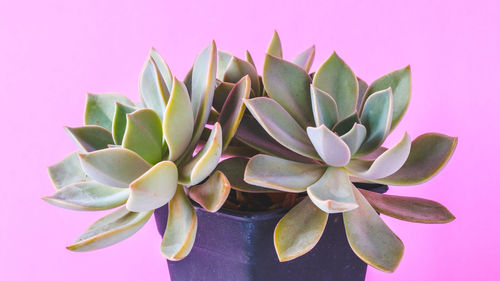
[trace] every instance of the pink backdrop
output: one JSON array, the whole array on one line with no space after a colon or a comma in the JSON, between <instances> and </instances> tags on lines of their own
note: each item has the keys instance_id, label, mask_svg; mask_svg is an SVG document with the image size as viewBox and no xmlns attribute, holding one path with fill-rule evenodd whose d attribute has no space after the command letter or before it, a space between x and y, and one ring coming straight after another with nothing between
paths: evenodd
<instances>
[{"instance_id":1,"label":"pink backdrop","mask_svg":"<svg viewBox=\"0 0 500 281\"><path fill-rule=\"evenodd\" d=\"M44 203L39 198L53 191L45 168L76 148L63 130L62 125L76 126L82 123L85 93L120 92L136 100L138 75L150 47L154 45L165 58L177 76L183 78L196 54L214 38L220 49L229 50L240 56L249 48L260 68L265 49L274 29L279 30L288 59L314 43L318 47L315 68L335 50L346 60L360 77L370 81L389 71L412 64L413 94L409 111L389 142L398 140L405 128L413 138L426 131L436 131L459 137L458 149L448 167L432 181L421 186L393 188L390 193L425 197L442 202L456 215L457 221L446 225L426 225L406 223L387 218L387 222L406 244L405 256L395 274L386 274L370 268L366 280L490 280L499 275L500 228L498 224L500 186L494 179L498 178L499 96L498 89L500 57L500 6L497 1L415 1L411 4L407 1L255 1L78 1L10 1L0 0L0 66L1 124L2 194L0 201L0 280L168 280L166 264L159 252L160 239L152 221L134 237L113 247L91 253L71 253L64 248L101 214L63 210Z\"/></svg>"}]
</instances>

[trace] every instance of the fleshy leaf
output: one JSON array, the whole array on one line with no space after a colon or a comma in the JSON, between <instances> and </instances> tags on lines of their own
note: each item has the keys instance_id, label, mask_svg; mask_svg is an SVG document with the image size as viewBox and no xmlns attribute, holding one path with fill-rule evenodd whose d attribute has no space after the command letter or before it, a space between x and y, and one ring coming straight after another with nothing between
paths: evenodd
<instances>
[{"instance_id":1,"label":"fleshy leaf","mask_svg":"<svg viewBox=\"0 0 500 281\"><path fill-rule=\"evenodd\" d=\"M349 132L356 123L360 123L360 121L357 113L354 113L337 123L333 129L334 132L341 136Z\"/></svg>"},{"instance_id":2,"label":"fleshy leaf","mask_svg":"<svg viewBox=\"0 0 500 281\"><path fill-rule=\"evenodd\" d=\"M367 128L367 134L365 142L363 143L358 152L359 155L363 155L372 152L382 144L388 135L390 131L392 117L393 99L391 88L380 91L371 95L367 100L363 108L361 115L361 123Z\"/></svg>"},{"instance_id":3,"label":"fleshy leaf","mask_svg":"<svg viewBox=\"0 0 500 281\"><path fill-rule=\"evenodd\" d=\"M107 130L102 127L94 125L87 125L85 126L72 128L70 127L65 127L66 131L72 138L79 148L87 152L90 152L98 150L107 148L109 144L114 144L113 138L111 133Z\"/></svg>"},{"instance_id":4,"label":"fleshy leaf","mask_svg":"<svg viewBox=\"0 0 500 281\"><path fill-rule=\"evenodd\" d=\"M83 170L93 179L103 184L117 187L128 188L129 184L144 173L151 168L151 165L143 159L136 153L130 150L122 148L109 148L85 154L79 154Z\"/></svg>"},{"instance_id":5,"label":"fleshy leaf","mask_svg":"<svg viewBox=\"0 0 500 281\"><path fill-rule=\"evenodd\" d=\"M98 95L92 94L87 94L87 98L86 103L84 121L85 119L85 125L97 125L102 127L110 131L112 130L112 123L114 115L115 103L118 102L130 106L135 106L127 97L119 94L102 94Z\"/></svg>"},{"instance_id":6,"label":"fleshy leaf","mask_svg":"<svg viewBox=\"0 0 500 281\"><path fill-rule=\"evenodd\" d=\"M304 128L310 125L314 124L314 120L311 106L310 87L311 80L308 74L301 68L294 64L267 54L264 64L263 79L264 86L268 95L279 104Z\"/></svg>"},{"instance_id":7,"label":"fleshy leaf","mask_svg":"<svg viewBox=\"0 0 500 281\"><path fill-rule=\"evenodd\" d=\"M298 204L289 211L278 223L274 232L274 244L280 262L283 262L291 260L303 255L313 249L320 239L326 226L328 218L328 213L323 212L312 203L310 199L306 197Z\"/></svg>"},{"instance_id":8,"label":"fleshy leaf","mask_svg":"<svg viewBox=\"0 0 500 281\"><path fill-rule=\"evenodd\" d=\"M123 140L122 146L137 153L148 162L153 165L160 161L162 157L162 142L163 138L162 131L162 125L161 120L156 113L156 112L150 109L141 109L127 115L127 124Z\"/></svg>"},{"instance_id":9,"label":"fleshy leaf","mask_svg":"<svg viewBox=\"0 0 500 281\"><path fill-rule=\"evenodd\" d=\"M251 83L251 88L255 94L260 93L260 83L258 74L254 66L248 62L233 56L227 69L224 76L223 81L232 83L236 83L242 79L245 75L249 76Z\"/></svg>"},{"instance_id":10,"label":"fleshy leaf","mask_svg":"<svg viewBox=\"0 0 500 281\"><path fill-rule=\"evenodd\" d=\"M128 211L125 207L123 207L100 219L90 226L85 233L78 237L74 243L67 247L69 250L79 252L95 250L106 247L119 242L133 235L146 223L153 213L154 211L137 213Z\"/></svg>"},{"instance_id":11,"label":"fleshy leaf","mask_svg":"<svg viewBox=\"0 0 500 281\"><path fill-rule=\"evenodd\" d=\"M215 171L207 180L207 181L199 185L194 186L189 189L189 194L190 198L197 202L204 208L210 212L215 212L219 210L222 206L226 200L228 196L231 189L230 183L223 173L219 171Z\"/></svg>"},{"instance_id":12,"label":"fleshy leaf","mask_svg":"<svg viewBox=\"0 0 500 281\"><path fill-rule=\"evenodd\" d=\"M216 123L213 128L210 136L207 142L201 151L199 151L197 155L180 168L179 181L181 183L190 186L198 184L211 174L211 173L216 167L222 153L222 130L220 124Z\"/></svg>"},{"instance_id":13,"label":"fleshy leaf","mask_svg":"<svg viewBox=\"0 0 500 281\"><path fill-rule=\"evenodd\" d=\"M293 59L293 63L294 63L302 68L308 73L312 65L315 55L315 46L313 45L298 55Z\"/></svg>"},{"instance_id":14,"label":"fleshy leaf","mask_svg":"<svg viewBox=\"0 0 500 281\"><path fill-rule=\"evenodd\" d=\"M159 68L157 63L150 53L150 54L144 65L139 81L139 92L141 96L141 99L145 106L146 107L155 111L159 116L163 117L163 113L170 95L165 78L172 79L170 74L168 70L169 77L164 78Z\"/></svg>"},{"instance_id":15,"label":"fleshy leaf","mask_svg":"<svg viewBox=\"0 0 500 281\"><path fill-rule=\"evenodd\" d=\"M249 51L248 50L245 52L246 60L255 68L256 68L255 63ZM260 93L256 93L257 95Z\"/></svg>"},{"instance_id":16,"label":"fleshy leaf","mask_svg":"<svg viewBox=\"0 0 500 281\"><path fill-rule=\"evenodd\" d=\"M59 162L51 166L47 169L52 182L55 188L59 189L65 186L75 183L85 181L87 180L87 176L83 170L79 159L77 152L74 152L69 155Z\"/></svg>"},{"instance_id":17,"label":"fleshy leaf","mask_svg":"<svg viewBox=\"0 0 500 281\"><path fill-rule=\"evenodd\" d=\"M113 139L116 144L121 145L122 143L127 123L127 120L126 115L135 111L137 108L130 106L125 105L118 102L116 102L115 105L115 111L113 119L112 128L112 133Z\"/></svg>"},{"instance_id":18,"label":"fleshy leaf","mask_svg":"<svg viewBox=\"0 0 500 281\"><path fill-rule=\"evenodd\" d=\"M251 158L248 163L245 171L244 180L248 183L255 185L286 192L293 192L297 193L306 191L307 188L321 178L327 168L321 165L300 163L276 157L260 154Z\"/></svg>"},{"instance_id":19,"label":"fleshy leaf","mask_svg":"<svg viewBox=\"0 0 500 281\"><path fill-rule=\"evenodd\" d=\"M387 177L376 180L376 182L393 185L414 185L424 183L436 175L447 163L451 157L457 145L457 138L451 137L445 135L433 133L428 133L418 137L412 142L409 156L403 166L395 173Z\"/></svg>"},{"instance_id":20,"label":"fleshy leaf","mask_svg":"<svg viewBox=\"0 0 500 281\"><path fill-rule=\"evenodd\" d=\"M349 148L345 142L337 135L329 129L324 125L317 127L307 127L307 133L309 137L317 152L325 163L331 166L338 167L344 166L349 162L351 154Z\"/></svg>"},{"instance_id":21,"label":"fleshy leaf","mask_svg":"<svg viewBox=\"0 0 500 281\"><path fill-rule=\"evenodd\" d=\"M222 81L223 81L224 77L224 76L233 56L233 55L227 52L220 50L218 50L216 78Z\"/></svg>"},{"instance_id":22,"label":"fleshy leaf","mask_svg":"<svg viewBox=\"0 0 500 281\"><path fill-rule=\"evenodd\" d=\"M403 68L387 74L378 79L371 84L367 90L365 97L365 104L370 96L375 93L379 91L384 90L390 87L392 91L394 98L394 102L391 125L391 130L399 123L407 109L410 100L411 92L411 71L409 66Z\"/></svg>"},{"instance_id":23,"label":"fleshy leaf","mask_svg":"<svg viewBox=\"0 0 500 281\"><path fill-rule=\"evenodd\" d=\"M108 186L96 182L88 181L90 182L79 182L64 187L58 190L54 195L42 198L47 202L60 207L75 210L81 210L90 211L111 209L123 205L127 201L129 194L129 189Z\"/></svg>"},{"instance_id":24,"label":"fleshy leaf","mask_svg":"<svg viewBox=\"0 0 500 281\"><path fill-rule=\"evenodd\" d=\"M347 145L348 146L352 156L353 155L357 152L357 151L365 139L366 135L366 129L363 125L356 123L355 123L351 130L345 134L340 137Z\"/></svg>"},{"instance_id":25,"label":"fleshy leaf","mask_svg":"<svg viewBox=\"0 0 500 281\"><path fill-rule=\"evenodd\" d=\"M352 210L358 207L358 205L354 197L352 189L356 187L349 181L349 176L345 170L340 168L329 167L319 180L307 188L307 192L311 200L318 208L327 213L338 213Z\"/></svg>"},{"instance_id":26,"label":"fleshy leaf","mask_svg":"<svg viewBox=\"0 0 500 281\"><path fill-rule=\"evenodd\" d=\"M238 127L243 116L245 110L245 106L242 100L249 98L251 88L250 87L251 82L249 76L245 76L236 84L230 93L223 106L219 116L218 121L222 127L223 147L223 151L226 149L235 134Z\"/></svg>"},{"instance_id":27,"label":"fleshy leaf","mask_svg":"<svg viewBox=\"0 0 500 281\"><path fill-rule=\"evenodd\" d=\"M386 215L402 220L412 222L432 224L445 223L452 222L455 218L446 207L437 202L420 198L399 196L382 194L361 189L359 190L375 210Z\"/></svg>"},{"instance_id":28,"label":"fleshy leaf","mask_svg":"<svg viewBox=\"0 0 500 281\"><path fill-rule=\"evenodd\" d=\"M363 80L361 78L357 77L358 83L358 92L357 107L356 105L357 111L360 111L362 105L365 97L366 92L368 88L368 84Z\"/></svg>"},{"instance_id":29,"label":"fleshy leaf","mask_svg":"<svg viewBox=\"0 0 500 281\"><path fill-rule=\"evenodd\" d=\"M343 119L353 113L356 109L358 93L358 84L357 79L353 72L345 62L334 52L322 65L314 75L313 85L331 95L337 104L338 108L339 118Z\"/></svg>"},{"instance_id":30,"label":"fleshy leaf","mask_svg":"<svg viewBox=\"0 0 500 281\"><path fill-rule=\"evenodd\" d=\"M338 121L338 112L337 105L334 99L327 93L311 85L311 99L314 118L316 126L319 126L323 124L329 128L333 128Z\"/></svg>"},{"instance_id":31,"label":"fleshy leaf","mask_svg":"<svg viewBox=\"0 0 500 281\"><path fill-rule=\"evenodd\" d=\"M376 212L370 205L357 188L352 189L359 207L351 211L343 213L344 223L348 241L352 249L358 256L362 260L366 263L380 270L388 272L393 272L398 265L403 255L404 250L404 246L400 239L395 235L383 221Z\"/></svg>"},{"instance_id":32,"label":"fleshy leaf","mask_svg":"<svg viewBox=\"0 0 500 281\"><path fill-rule=\"evenodd\" d=\"M197 217L194 209L183 189L182 185L178 185L176 193L169 203L169 209L167 225L163 238L161 246L161 252L164 257L170 260L175 261L180 260L187 256L191 250L194 243L197 230Z\"/></svg>"},{"instance_id":33,"label":"fleshy leaf","mask_svg":"<svg viewBox=\"0 0 500 281\"><path fill-rule=\"evenodd\" d=\"M259 193L276 192L275 190L264 188L258 186L252 185L244 181L244 175L247 164L250 161L246 158L238 157L232 157L234 158L229 158L222 161L218 164L215 170L222 172L229 181L231 188L239 191L251 193Z\"/></svg>"},{"instance_id":34,"label":"fleshy leaf","mask_svg":"<svg viewBox=\"0 0 500 281\"><path fill-rule=\"evenodd\" d=\"M283 57L282 50L282 46L281 41L277 32L275 31L274 30L273 36L269 45L267 49L266 53L272 55L276 57L281 58Z\"/></svg>"},{"instance_id":35,"label":"fleshy leaf","mask_svg":"<svg viewBox=\"0 0 500 281\"><path fill-rule=\"evenodd\" d=\"M400 169L408 158L411 146L411 138L405 133L402 139L397 144L380 155L373 161L368 161L353 159L346 168L356 176L367 179L378 179L386 177L394 173Z\"/></svg>"},{"instance_id":36,"label":"fleshy leaf","mask_svg":"<svg viewBox=\"0 0 500 281\"><path fill-rule=\"evenodd\" d=\"M167 105L163 120L163 132L168 148L169 153L168 156L168 160L174 161L183 154L188 146L193 134L194 119L191 110L191 104L187 90L183 83L174 78L174 83L171 95Z\"/></svg>"},{"instance_id":37,"label":"fleshy leaf","mask_svg":"<svg viewBox=\"0 0 500 281\"><path fill-rule=\"evenodd\" d=\"M229 94L234 87L235 85L232 83L226 82L222 82L222 80L216 88L215 87L214 94L213 103L212 105L214 109L218 112L220 112Z\"/></svg>"},{"instance_id":38,"label":"fleshy leaf","mask_svg":"<svg viewBox=\"0 0 500 281\"><path fill-rule=\"evenodd\" d=\"M259 97L244 101L246 106L263 128L278 142L289 149L304 156L314 158L319 158L305 131L277 102L272 99L264 97Z\"/></svg>"},{"instance_id":39,"label":"fleshy leaf","mask_svg":"<svg viewBox=\"0 0 500 281\"><path fill-rule=\"evenodd\" d=\"M170 69L164 60L157 51L153 48L152 47L149 54L155 63L159 72L160 72L162 78L169 92L172 90L173 82L173 77Z\"/></svg>"},{"instance_id":40,"label":"fleshy leaf","mask_svg":"<svg viewBox=\"0 0 500 281\"><path fill-rule=\"evenodd\" d=\"M176 192L177 186L178 173L176 165L170 161L162 161L153 166L153 167L130 184L130 196L127 202L126 206L129 211L138 212L153 210L162 206L169 202Z\"/></svg>"}]
</instances>

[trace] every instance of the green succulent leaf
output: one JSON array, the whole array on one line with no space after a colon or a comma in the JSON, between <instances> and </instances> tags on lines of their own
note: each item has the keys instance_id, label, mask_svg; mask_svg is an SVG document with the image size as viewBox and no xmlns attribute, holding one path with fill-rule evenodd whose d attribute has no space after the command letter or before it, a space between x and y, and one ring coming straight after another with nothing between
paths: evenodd
<instances>
[{"instance_id":1,"label":"green succulent leaf","mask_svg":"<svg viewBox=\"0 0 500 281\"><path fill-rule=\"evenodd\" d=\"M382 144L390 132L390 129L392 117L393 99L391 88L380 91L371 95L367 100L363 108L361 115L361 123L367 128L367 134L365 142L361 146L358 152L358 155L364 155L372 152Z\"/></svg>"},{"instance_id":2,"label":"green succulent leaf","mask_svg":"<svg viewBox=\"0 0 500 281\"><path fill-rule=\"evenodd\" d=\"M227 52L218 49L217 64L216 78L222 81L223 81L224 77L225 74L227 69L230 64L231 60L233 57L233 55Z\"/></svg>"},{"instance_id":3,"label":"green succulent leaf","mask_svg":"<svg viewBox=\"0 0 500 281\"><path fill-rule=\"evenodd\" d=\"M358 77L357 76L358 86L358 94L357 105L356 107L357 111L360 111L361 107L362 107L366 92L369 86L368 85L365 81Z\"/></svg>"},{"instance_id":4,"label":"green succulent leaf","mask_svg":"<svg viewBox=\"0 0 500 281\"><path fill-rule=\"evenodd\" d=\"M183 82L187 89L190 96L191 98L192 88L192 81L193 67L190 68L190 69L183 80Z\"/></svg>"},{"instance_id":5,"label":"green succulent leaf","mask_svg":"<svg viewBox=\"0 0 500 281\"><path fill-rule=\"evenodd\" d=\"M373 161L360 160L356 159L352 160L346 168L358 177L371 180L372 179L378 179L386 177L398 171L409 157L411 145L411 140L408 134L406 132L402 139L397 144L380 155Z\"/></svg>"},{"instance_id":6,"label":"green succulent leaf","mask_svg":"<svg viewBox=\"0 0 500 281\"><path fill-rule=\"evenodd\" d=\"M122 146L135 152L151 164L153 165L160 161L162 157L163 147L162 122L154 110L148 109L141 109L127 115L127 124L123 140Z\"/></svg>"},{"instance_id":7,"label":"green succulent leaf","mask_svg":"<svg viewBox=\"0 0 500 281\"><path fill-rule=\"evenodd\" d=\"M169 88L166 80L169 80L170 86L172 82L171 79L172 79L170 71L168 71L167 77L163 77L157 62L151 55L151 52L144 65L139 81L139 92L141 96L141 99L145 106L155 111L158 115L163 117L163 113L170 95Z\"/></svg>"},{"instance_id":8,"label":"green succulent leaf","mask_svg":"<svg viewBox=\"0 0 500 281\"><path fill-rule=\"evenodd\" d=\"M366 129L363 125L356 123L355 123L351 130L340 137L347 145L348 146L351 153L351 156L355 154L365 139L366 135Z\"/></svg>"},{"instance_id":9,"label":"green succulent leaf","mask_svg":"<svg viewBox=\"0 0 500 281\"><path fill-rule=\"evenodd\" d=\"M86 181L87 177L81 166L80 160L78 157L78 152L74 152L69 155L59 162L51 166L47 169L52 182L55 188L59 189L65 186L79 182Z\"/></svg>"},{"instance_id":10,"label":"green succulent leaf","mask_svg":"<svg viewBox=\"0 0 500 281\"><path fill-rule=\"evenodd\" d=\"M233 88L234 88L235 84L221 81L217 87L215 88L214 93L213 103L212 105L214 109L218 112L220 112L226 100Z\"/></svg>"},{"instance_id":11,"label":"green succulent leaf","mask_svg":"<svg viewBox=\"0 0 500 281\"><path fill-rule=\"evenodd\" d=\"M82 168L91 178L103 184L113 186L115 187L128 188L130 183L150 169L151 165L143 159L136 153L130 150L122 148L109 148L85 154L79 154L81 162Z\"/></svg>"},{"instance_id":12,"label":"green succulent leaf","mask_svg":"<svg viewBox=\"0 0 500 281\"><path fill-rule=\"evenodd\" d=\"M274 244L280 262L283 262L291 260L303 255L313 249L320 239L326 226L328 218L328 213L323 212L312 203L310 199L306 197L298 204L289 211L278 223L274 232Z\"/></svg>"},{"instance_id":13,"label":"green succulent leaf","mask_svg":"<svg viewBox=\"0 0 500 281\"><path fill-rule=\"evenodd\" d=\"M183 189L182 185L178 185L176 193L169 203L169 208L168 219L166 228L161 245L161 252L164 257L170 260L175 261L181 260L189 254L193 246L197 230L197 217L194 209Z\"/></svg>"},{"instance_id":14,"label":"green succulent leaf","mask_svg":"<svg viewBox=\"0 0 500 281\"><path fill-rule=\"evenodd\" d=\"M457 142L457 138L435 133L428 133L418 137L412 142L410 152L406 161L398 171L387 177L376 180L376 182L393 185L415 185L423 183L429 180L442 170L448 162L456 148Z\"/></svg>"},{"instance_id":15,"label":"green succulent leaf","mask_svg":"<svg viewBox=\"0 0 500 281\"><path fill-rule=\"evenodd\" d=\"M170 69L164 60L157 51L153 48L152 47L149 54L151 58L154 62L160 74L163 81L167 87L167 91L171 92L173 84L173 77Z\"/></svg>"},{"instance_id":16,"label":"green succulent leaf","mask_svg":"<svg viewBox=\"0 0 500 281\"><path fill-rule=\"evenodd\" d=\"M452 222L455 218L447 208L437 202L420 198L399 196L382 194L365 190L358 189L376 211L395 218L411 222L431 224L437 224Z\"/></svg>"},{"instance_id":17,"label":"green succulent leaf","mask_svg":"<svg viewBox=\"0 0 500 281\"><path fill-rule=\"evenodd\" d=\"M308 74L301 68L294 64L267 54L264 64L263 79L264 86L268 95L279 104L304 128L314 124L314 119L311 106L310 87L311 80Z\"/></svg>"},{"instance_id":18,"label":"green succulent leaf","mask_svg":"<svg viewBox=\"0 0 500 281\"><path fill-rule=\"evenodd\" d=\"M67 247L68 250L79 252L95 250L106 247L119 242L135 234L149 219L153 213L153 211L137 213L128 211L125 207L123 207L93 223L87 231L77 238L73 244Z\"/></svg>"},{"instance_id":19,"label":"green succulent leaf","mask_svg":"<svg viewBox=\"0 0 500 281\"><path fill-rule=\"evenodd\" d=\"M327 213L339 213L352 210L358 207L352 191L354 185L349 181L349 176L345 170L340 168L329 167L320 179L306 189L311 200L318 208Z\"/></svg>"},{"instance_id":20,"label":"green succulent leaf","mask_svg":"<svg viewBox=\"0 0 500 281\"><path fill-rule=\"evenodd\" d=\"M324 125L317 127L307 127L307 133L311 142L320 156L323 161L330 166L339 167L345 166L349 162L351 154L349 148L345 142L337 135L329 129Z\"/></svg>"},{"instance_id":21,"label":"green succulent leaf","mask_svg":"<svg viewBox=\"0 0 500 281\"><path fill-rule=\"evenodd\" d=\"M89 181L87 182L80 182L68 185L58 190L54 195L42 198L47 202L56 206L68 209L89 211L104 210L111 209L123 205L127 201L129 194L129 190L127 189L108 186L95 182Z\"/></svg>"},{"instance_id":22,"label":"green succulent leaf","mask_svg":"<svg viewBox=\"0 0 500 281\"><path fill-rule=\"evenodd\" d=\"M231 188L230 183L223 173L219 171L215 171L208 179L207 181L199 185L194 186L189 189L189 194L190 198L199 203L202 207L210 212L215 212L219 210L225 202L230 192Z\"/></svg>"},{"instance_id":23,"label":"green succulent leaf","mask_svg":"<svg viewBox=\"0 0 500 281\"><path fill-rule=\"evenodd\" d=\"M250 63L233 56L226 71L224 75L223 81L227 82L236 83L241 80L244 76L248 75L250 79L251 83L251 88L255 94L260 93L260 83L258 74L254 66Z\"/></svg>"},{"instance_id":24,"label":"green succulent leaf","mask_svg":"<svg viewBox=\"0 0 500 281\"><path fill-rule=\"evenodd\" d=\"M255 63L249 51L248 50L245 53L246 59L255 69L256 67ZM260 93L255 93L258 94Z\"/></svg>"},{"instance_id":25,"label":"green succulent leaf","mask_svg":"<svg viewBox=\"0 0 500 281\"><path fill-rule=\"evenodd\" d=\"M163 133L169 150L168 160L174 161L182 155L188 146L193 134L194 121L191 109L191 103L187 89L183 83L174 78L174 83L171 95L167 105L163 120Z\"/></svg>"},{"instance_id":26,"label":"green succulent leaf","mask_svg":"<svg viewBox=\"0 0 500 281\"><path fill-rule=\"evenodd\" d=\"M294 63L302 68L308 73L312 65L315 55L315 46L313 45L298 55L293 59L293 63Z\"/></svg>"},{"instance_id":27,"label":"green succulent leaf","mask_svg":"<svg viewBox=\"0 0 500 281\"><path fill-rule=\"evenodd\" d=\"M272 99L264 97L259 97L244 101L246 106L263 128L277 141L284 146L293 151L304 156L314 158L319 158L305 131L292 117L292 116L275 101Z\"/></svg>"},{"instance_id":28,"label":"green succulent leaf","mask_svg":"<svg viewBox=\"0 0 500 281\"><path fill-rule=\"evenodd\" d=\"M358 84L357 79L353 72L345 62L334 52L322 65L314 75L313 84L315 87L320 89L331 95L337 104L339 113L339 118L343 119L353 113L356 109L358 93Z\"/></svg>"},{"instance_id":29,"label":"green succulent leaf","mask_svg":"<svg viewBox=\"0 0 500 281\"><path fill-rule=\"evenodd\" d=\"M360 123L360 121L357 113L353 113L347 117L336 124L332 130L340 136L341 136L349 132L353 127L356 123Z\"/></svg>"},{"instance_id":30,"label":"green succulent leaf","mask_svg":"<svg viewBox=\"0 0 500 281\"><path fill-rule=\"evenodd\" d=\"M380 270L388 272L393 272L398 265L403 255L404 250L404 246L400 239L395 235L383 221L369 203L363 196L357 188L352 189L359 207L351 211L343 213L344 223L348 241L352 249L358 256L362 260L366 263Z\"/></svg>"},{"instance_id":31,"label":"green succulent leaf","mask_svg":"<svg viewBox=\"0 0 500 281\"><path fill-rule=\"evenodd\" d=\"M244 175L247 164L249 161L249 159L240 157L234 157L223 160L217 166L215 170L223 173L230 183L231 187L232 188L239 191L251 193L266 193L271 192L275 193L276 191L271 189L263 188L258 186L252 185L244 181Z\"/></svg>"},{"instance_id":32,"label":"green succulent leaf","mask_svg":"<svg viewBox=\"0 0 500 281\"><path fill-rule=\"evenodd\" d=\"M90 152L98 150L107 148L109 144L114 144L113 138L111 133L107 130L102 127L94 125L87 125L85 126L72 128L70 127L64 127L73 140L79 147L81 149L87 152Z\"/></svg>"},{"instance_id":33,"label":"green succulent leaf","mask_svg":"<svg viewBox=\"0 0 500 281\"><path fill-rule=\"evenodd\" d=\"M127 123L127 114L132 113L138 109L135 107L125 105L118 102L116 102L115 105L115 110L112 125L112 133L113 139L115 144L121 145L123 140L123 136L124 136Z\"/></svg>"},{"instance_id":34,"label":"green succulent leaf","mask_svg":"<svg viewBox=\"0 0 500 281\"><path fill-rule=\"evenodd\" d=\"M277 142L274 138L269 135L266 131L252 115L244 114L235 136L237 140L258 151L271 155L299 162L310 163L315 162L309 158L296 153Z\"/></svg>"},{"instance_id":35,"label":"green succulent leaf","mask_svg":"<svg viewBox=\"0 0 500 281\"><path fill-rule=\"evenodd\" d=\"M274 30L273 36L269 45L266 53L272 55L276 57L281 58L283 57L282 50L282 46L281 41L277 32L275 31Z\"/></svg>"},{"instance_id":36,"label":"green succulent leaf","mask_svg":"<svg viewBox=\"0 0 500 281\"><path fill-rule=\"evenodd\" d=\"M85 119L85 125L97 125L102 127L110 131L112 130L112 122L114 117L115 103L118 102L122 104L130 106L135 106L127 97L119 94L103 94L99 95L91 94L87 94L87 98L86 103L84 121Z\"/></svg>"},{"instance_id":37,"label":"green succulent leaf","mask_svg":"<svg viewBox=\"0 0 500 281\"><path fill-rule=\"evenodd\" d=\"M244 176L244 180L250 184L281 191L298 193L306 191L308 187L320 179L326 170L325 166L313 164L308 164L291 161L276 157L261 154L255 156L250 159L247 165Z\"/></svg>"},{"instance_id":38,"label":"green succulent leaf","mask_svg":"<svg viewBox=\"0 0 500 281\"><path fill-rule=\"evenodd\" d=\"M222 129L219 123L216 123L213 128L210 136L207 142L201 151L198 152L197 155L181 167L179 175L179 182L185 185L192 186L198 184L211 174L216 167L222 153Z\"/></svg>"},{"instance_id":39,"label":"green succulent leaf","mask_svg":"<svg viewBox=\"0 0 500 281\"><path fill-rule=\"evenodd\" d=\"M235 134L238 127L243 116L245 110L245 106L242 100L249 98L250 94L250 89L251 81L248 75L246 75L238 81L230 93L226 100L218 118L218 122L219 122L222 128L223 142L223 151L226 149Z\"/></svg>"},{"instance_id":40,"label":"green succulent leaf","mask_svg":"<svg viewBox=\"0 0 500 281\"><path fill-rule=\"evenodd\" d=\"M367 90L365 96L364 105L367 102L369 97L375 93L386 89L390 87L392 91L394 98L394 103L392 115L391 126L391 130L399 123L407 109L410 100L411 92L411 71L409 66L403 68L387 74L378 79L371 84Z\"/></svg>"},{"instance_id":41,"label":"green succulent leaf","mask_svg":"<svg viewBox=\"0 0 500 281\"><path fill-rule=\"evenodd\" d=\"M158 163L130 184L130 196L127 202L126 206L129 211L138 212L150 211L163 206L171 200L175 193L177 188L178 172L176 165L170 161L163 161Z\"/></svg>"},{"instance_id":42,"label":"green succulent leaf","mask_svg":"<svg viewBox=\"0 0 500 281\"><path fill-rule=\"evenodd\" d=\"M338 121L338 112L337 105L334 99L327 93L311 85L311 99L314 118L316 126L320 126L323 124L329 128L333 128Z\"/></svg>"}]
</instances>

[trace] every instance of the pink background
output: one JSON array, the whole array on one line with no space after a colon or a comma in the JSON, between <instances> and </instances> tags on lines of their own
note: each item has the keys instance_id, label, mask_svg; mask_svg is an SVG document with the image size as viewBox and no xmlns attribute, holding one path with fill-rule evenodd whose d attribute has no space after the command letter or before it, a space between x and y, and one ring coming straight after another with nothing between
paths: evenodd
<instances>
[{"instance_id":1,"label":"pink background","mask_svg":"<svg viewBox=\"0 0 500 281\"><path fill-rule=\"evenodd\" d=\"M413 80L412 102L405 118L388 142L395 142L406 129L413 138L427 131L436 131L459 137L458 149L448 167L432 181L417 187L394 187L390 193L425 197L442 202L456 215L457 221L444 225L413 224L386 218L387 222L406 244L405 256L395 274L386 274L370 268L366 280L492 280L499 275L500 228L498 224L500 186L497 181L500 94L496 84L500 78L500 6L497 1L413 1L342 1L177 1L10 1L0 0L0 94L3 102L0 109L2 194L0 201L0 280L168 280L166 264L159 252L160 239L152 220L134 237L110 248L91 253L71 253L64 248L102 214L67 211L42 202L39 198L54 192L44 168L76 149L63 130L62 125L76 126L82 123L85 93L120 92L136 100L138 75L150 47L155 46L168 62L177 77L182 78L200 50L214 38L220 48L241 56L249 48L260 69L265 49L274 29L278 30L283 41L285 57L290 59L313 43L318 47L314 69L335 50L346 60L358 75L369 82L390 71L411 64Z\"/></svg>"}]
</instances>

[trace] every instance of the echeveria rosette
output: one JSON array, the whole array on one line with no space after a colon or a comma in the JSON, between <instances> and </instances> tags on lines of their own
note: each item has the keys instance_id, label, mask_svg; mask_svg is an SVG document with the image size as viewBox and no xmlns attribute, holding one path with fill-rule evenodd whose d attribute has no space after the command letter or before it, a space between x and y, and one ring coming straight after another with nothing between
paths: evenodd
<instances>
[{"instance_id":1,"label":"echeveria rosette","mask_svg":"<svg viewBox=\"0 0 500 281\"><path fill-rule=\"evenodd\" d=\"M99 220L67 248L74 251L86 251L102 248L118 242L132 235L146 223L155 209L169 203L169 217L161 248L163 255L172 260L182 259L190 252L196 233L197 221L194 209L183 188L193 187L193 195L204 194L203 205L214 211L220 207L229 194L227 180L219 171L211 175L218 163L224 148L232 137L239 122L240 111L244 110L242 98L247 98L250 91L250 84L247 76L238 84L228 107L221 115L220 122L214 124L202 149L192 156L208 120L212 103L216 80L217 50L213 42L198 56L193 67L190 93L184 83L173 77L167 65L153 48L142 72L139 83L141 102L138 106L119 94L88 95L85 113L85 126L66 129L82 152L72 154L56 165L49 167L49 173L57 189L55 195L43 198L54 205L77 210L104 210L124 206ZM199 185L208 176L208 181ZM239 108L236 100L241 100Z\"/></svg>"},{"instance_id":2,"label":"echeveria rosette","mask_svg":"<svg viewBox=\"0 0 500 281\"><path fill-rule=\"evenodd\" d=\"M395 270L403 254L403 244L381 219L377 212L408 221L427 223L445 223L454 219L453 215L443 206L436 202L418 198L384 195L356 188L352 181L398 185L412 185L425 182L441 170L451 156L456 146L456 138L438 134L425 134L412 141L406 132L401 140L390 149L380 147L406 111L410 96L410 72L409 67L390 73L378 79L369 86L355 76L352 71L335 52L312 76L299 65L284 61L275 36L264 62L263 85L268 97L258 97L245 100L246 106L265 131L280 144L293 152L310 159L312 163L303 163L269 155L258 154L249 160L244 175L246 183L270 189L296 193L307 192L308 196L292 209L276 226L274 239L277 253L281 261L291 260L311 250L320 238L326 224L328 213L343 213L347 237L352 249L362 260L378 269L391 272Z\"/></svg>"}]
</instances>

